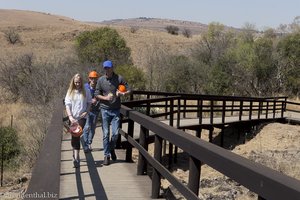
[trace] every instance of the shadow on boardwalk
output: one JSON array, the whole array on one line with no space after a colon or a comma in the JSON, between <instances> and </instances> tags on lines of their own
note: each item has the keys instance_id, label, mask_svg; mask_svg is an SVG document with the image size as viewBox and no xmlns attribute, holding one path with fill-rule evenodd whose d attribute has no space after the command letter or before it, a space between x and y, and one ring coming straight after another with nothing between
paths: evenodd
<instances>
[{"instance_id":1,"label":"shadow on boardwalk","mask_svg":"<svg viewBox=\"0 0 300 200\"><path fill-rule=\"evenodd\" d=\"M138 199L151 199L151 181L148 176L136 176L136 163L129 163L125 162L125 150L121 149L116 150L116 152L118 159L107 166L103 166L103 157L102 132L100 127L97 127L95 136L93 142L93 151L89 153L84 153L80 151L80 168L73 168L72 157L72 150L70 142L70 135L65 134L62 141L61 156L60 196L60 199L66 200L67 199L99 199L104 200L111 199L115 200Z\"/></svg>"}]
</instances>

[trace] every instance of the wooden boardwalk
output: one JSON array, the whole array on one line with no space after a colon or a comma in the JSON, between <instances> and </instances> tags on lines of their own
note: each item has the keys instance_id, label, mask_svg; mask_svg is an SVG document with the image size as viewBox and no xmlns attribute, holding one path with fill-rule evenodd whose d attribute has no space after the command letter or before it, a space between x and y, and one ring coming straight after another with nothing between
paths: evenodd
<instances>
[{"instance_id":1,"label":"wooden boardwalk","mask_svg":"<svg viewBox=\"0 0 300 200\"><path fill-rule=\"evenodd\" d=\"M116 152L118 158L116 161L112 161L109 166L103 166L103 155L102 132L101 127L97 127L95 136L93 142L93 152L85 154L81 149L80 154L80 168L73 168L72 155L72 150L70 142L70 134L64 134L62 139L61 156L60 190L60 195L59 199L84 199L119 200L151 199L151 179L147 176L136 176L137 168L136 163L129 163L125 162L125 150L121 149L117 149ZM200 123L198 119L185 119L180 122L181 126ZM134 131L135 139L139 134L140 128L139 124L135 124ZM227 117L226 122L238 121L238 117ZM209 118L204 118L202 122L204 124L209 124ZM221 123L221 118L214 118L214 123ZM123 124L122 129L127 133L127 124ZM168 124L169 120L164 120L161 122ZM248 117L243 116L243 120L248 120ZM174 126L176 124L176 120L174 120ZM265 115L260 118L264 119ZM122 136L123 142L125 140Z\"/></svg>"},{"instance_id":2,"label":"wooden boardwalk","mask_svg":"<svg viewBox=\"0 0 300 200\"><path fill-rule=\"evenodd\" d=\"M88 199L111 200L142 200L151 199L151 179L147 176L136 176L137 170L136 163L129 163L125 162L125 150L119 149L116 152L118 158L116 161L112 161L109 166L103 166L103 157L102 132L101 127L97 127L95 136L92 144L93 152L85 154L81 149L80 154L80 168L73 168L72 155L72 150L70 142L70 134L64 134L62 142L61 153L61 163L60 186L60 195L59 199L71 200L76 199Z\"/></svg>"}]
</instances>

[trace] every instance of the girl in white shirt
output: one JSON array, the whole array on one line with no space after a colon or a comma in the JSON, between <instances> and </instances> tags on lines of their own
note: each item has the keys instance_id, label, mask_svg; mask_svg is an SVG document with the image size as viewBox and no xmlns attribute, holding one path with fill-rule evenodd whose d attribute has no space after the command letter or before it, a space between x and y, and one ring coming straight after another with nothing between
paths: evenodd
<instances>
[{"instance_id":1,"label":"girl in white shirt","mask_svg":"<svg viewBox=\"0 0 300 200\"><path fill-rule=\"evenodd\" d=\"M87 115L90 109L92 99L91 96L90 92L86 90L83 84L82 78L80 74L75 74L71 80L70 83L65 99L65 103L66 109L67 114L71 123L71 124L76 123L77 123L83 128L85 124ZM80 145L80 136L75 138L72 134L71 144L73 148L73 163L75 168L79 167L80 161L79 155Z\"/></svg>"}]
</instances>

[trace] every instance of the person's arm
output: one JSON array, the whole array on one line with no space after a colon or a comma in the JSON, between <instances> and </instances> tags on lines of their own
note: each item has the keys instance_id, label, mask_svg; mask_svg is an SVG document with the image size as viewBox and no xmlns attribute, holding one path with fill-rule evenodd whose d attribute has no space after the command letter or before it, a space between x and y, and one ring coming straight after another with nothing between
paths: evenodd
<instances>
[{"instance_id":1,"label":"person's arm","mask_svg":"<svg viewBox=\"0 0 300 200\"><path fill-rule=\"evenodd\" d=\"M111 101L113 97L113 95L109 95L105 96L98 94L100 95L95 96L98 100L102 100Z\"/></svg>"},{"instance_id":2,"label":"person's arm","mask_svg":"<svg viewBox=\"0 0 300 200\"><path fill-rule=\"evenodd\" d=\"M87 104L86 109L80 116L81 118L85 118L88 114L90 111L92 103L92 97L90 91L90 90L85 88L86 94L86 102Z\"/></svg>"},{"instance_id":3,"label":"person's arm","mask_svg":"<svg viewBox=\"0 0 300 200\"><path fill-rule=\"evenodd\" d=\"M77 122L76 121L76 119L74 118L72 113L71 108L72 103L69 97L67 95L65 99L66 111L67 115L71 123Z\"/></svg>"}]
</instances>

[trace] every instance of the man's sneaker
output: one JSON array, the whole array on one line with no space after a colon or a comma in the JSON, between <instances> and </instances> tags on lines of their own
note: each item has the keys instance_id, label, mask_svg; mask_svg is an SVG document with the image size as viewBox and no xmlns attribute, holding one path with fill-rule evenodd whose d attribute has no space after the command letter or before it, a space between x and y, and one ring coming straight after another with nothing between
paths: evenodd
<instances>
[{"instance_id":1,"label":"man's sneaker","mask_svg":"<svg viewBox=\"0 0 300 200\"><path fill-rule=\"evenodd\" d=\"M117 157L114 150L112 150L111 153L111 157L114 162L117 158Z\"/></svg>"},{"instance_id":2,"label":"man's sneaker","mask_svg":"<svg viewBox=\"0 0 300 200\"><path fill-rule=\"evenodd\" d=\"M109 156L105 156L104 158L103 165L109 165L110 163L110 157Z\"/></svg>"},{"instance_id":3,"label":"man's sneaker","mask_svg":"<svg viewBox=\"0 0 300 200\"><path fill-rule=\"evenodd\" d=\"M88 146L89 151L92 151L92 148L90 143Z\"/></svg>"}]
</instances>

